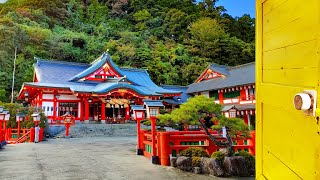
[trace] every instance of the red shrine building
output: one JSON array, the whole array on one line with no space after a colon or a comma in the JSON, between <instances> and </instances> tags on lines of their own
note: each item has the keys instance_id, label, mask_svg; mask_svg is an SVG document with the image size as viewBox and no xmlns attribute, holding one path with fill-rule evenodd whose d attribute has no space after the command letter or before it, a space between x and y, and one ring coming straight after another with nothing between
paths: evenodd
<instances>
[{"instance_id":1,"label":"red shrine building","mask_svg":"<svg viewBox=\"0 0 320 180\"><path fill-rule=\"evenodd\" d=\"M222 105L222 110L223 114L227 117L239 117L244 119L245 123L251 126L255 127L255 63L250 63L246 64L233 67L229 67L215 64L210 65L198 78L193 84L188 86L187 93L191 95L203 95L215 99L215 102Z\"/></svg>"},{"instance_id":2,"label":"red shrine building","mask_svg":"<svg viewBox=\"0 0 320 180\"><path fill-rule=\"evenodd\" d=\"M49 123L55 123L61 117L68 112L74 116L76 121L82 121L89 122L89 120L100 121L104 123L107 121L120 121L132 119L143 119L158 115L161 107L169 104L166 102L177 102L183 92L168 88L158 86L151 80L148 73L145 69L125 68L118 67L112 60L109 54L105 53L90 64L86 64L58 61L37 59L37 61L34 65L34 75L33 82L25 82L20 91L18 99L23 100L32 105L42 109L48 119Z\"/></svg>"}]
</instances>

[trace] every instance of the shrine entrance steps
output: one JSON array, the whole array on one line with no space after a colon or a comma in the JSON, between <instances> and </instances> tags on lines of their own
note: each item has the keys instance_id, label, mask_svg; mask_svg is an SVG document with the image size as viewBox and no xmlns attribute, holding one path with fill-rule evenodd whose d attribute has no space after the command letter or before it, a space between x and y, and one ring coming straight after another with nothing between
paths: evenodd
<instances>
[{"instance_id":1,"label":"shrine entrance steps","mask_svg":"<svg viewBox=\"0 0 320 180\"><path fill-rule=\"evenodd\" d=\"M97 137L108 137L117 136L121 137L128 136L135 136L137 135L136 124L76 124L72 126L71 125L69 133L71 138L78 138ZM65 131L62 131L53 138L65 138Z\"/></svg>"}]
</instances>

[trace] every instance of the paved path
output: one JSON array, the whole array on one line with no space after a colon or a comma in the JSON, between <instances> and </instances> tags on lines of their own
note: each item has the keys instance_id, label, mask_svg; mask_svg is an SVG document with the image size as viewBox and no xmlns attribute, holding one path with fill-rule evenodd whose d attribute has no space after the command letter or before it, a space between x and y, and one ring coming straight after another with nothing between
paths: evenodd
<instances>
[{"instance_id":1,"label":"paved path","mask_svg":"<svg viewBox=\"0 0 320 180\"><path fill-rule=\"evenodd\" d=\"M66 139L51 139L37 144L33 143L28 143L13 145L7 145L4 149L0 150L0 179L12 179L35 180L39 179L43 180L81 179L109 179L116 180L120 179L137 180L180 180L199 179L203 180L212 179L216 180L220 178L183 172L173 168L154 165L148 160L142 156L135 155L135 149L136 137L97 137L92 140L92 138Z\"/></svg>"}]
</instances>

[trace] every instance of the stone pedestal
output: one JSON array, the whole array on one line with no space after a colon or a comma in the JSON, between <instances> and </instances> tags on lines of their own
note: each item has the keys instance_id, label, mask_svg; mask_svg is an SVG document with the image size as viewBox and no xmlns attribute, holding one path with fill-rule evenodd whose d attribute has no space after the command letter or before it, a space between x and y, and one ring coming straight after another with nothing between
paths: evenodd
<instances>
[{"instance_id":1,"label":"stone pedestal","mask_svg":"<svg viewBox=\"0 0 320 180\"><path fill-rule=\"evenodd\" d=\"M106 124L106 120L101 120L101 124Z\"/></svg>"},{"instance_id":2,"label":"stone pedestal","mask_svg":"<svg viewBox=\"0 0 320 180\"><path fill-rule=\"evenodd\" d=\"M89 120L84 120L85 124L89 124Z\"/></svg>"}]
</instances>

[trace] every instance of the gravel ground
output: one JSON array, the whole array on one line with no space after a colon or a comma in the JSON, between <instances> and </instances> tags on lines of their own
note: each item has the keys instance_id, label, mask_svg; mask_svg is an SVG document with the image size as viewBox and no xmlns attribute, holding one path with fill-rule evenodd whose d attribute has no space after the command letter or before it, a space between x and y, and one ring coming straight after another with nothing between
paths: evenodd
<instances>
[{"instance_id":1,"label":"gravel ground","mask_svg":"<svg viewBox=\"0 0 320 180\"><path fill-rule=\"evenodd\" d=\"M105 179L116 180L120 179L137 180L181 180L199 179L204 180L210 179L212 180L223 179L210 176L202 175L198 175L182 171L169 167L165 167L157 165L153 165L149 160L142 156L135 155L136 137L133 137L106 137L84 138L62 139L52 139L39 143L26 143L14 145L7 145L4 149L0 150L0 180L7 179L35 180L39 179L43 180L86 179Z\"/></svg>"}]
</instances>

